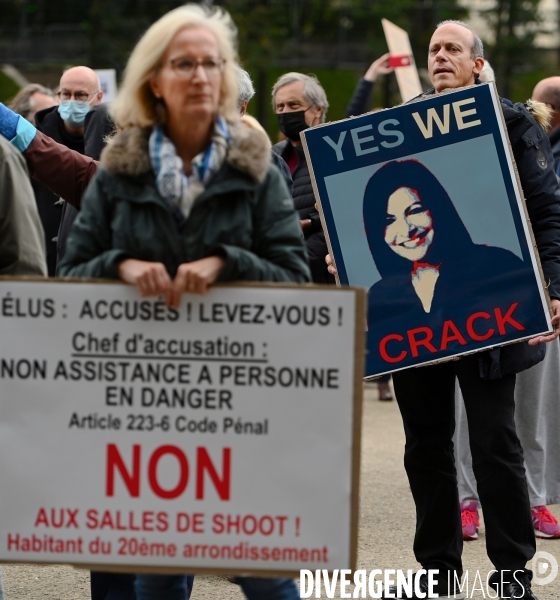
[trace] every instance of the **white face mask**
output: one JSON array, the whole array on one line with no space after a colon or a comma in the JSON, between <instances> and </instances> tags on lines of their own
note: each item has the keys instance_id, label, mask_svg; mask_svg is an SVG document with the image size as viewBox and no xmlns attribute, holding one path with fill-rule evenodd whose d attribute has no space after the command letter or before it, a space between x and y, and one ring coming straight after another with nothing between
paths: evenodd
<instances>
[{"instance_id":1,"label":"white face mask","mask_svg":"<svg viewBox=\"0 0 560 600\"><path fill-rule=\"evenodd\" d=\"M61 102L58 108L58 111L62 119L72 127L79 127L84 126L85 118L90 109L90 102L82 102L74 100L66 100Z\"/></svg>"}]
</instances>

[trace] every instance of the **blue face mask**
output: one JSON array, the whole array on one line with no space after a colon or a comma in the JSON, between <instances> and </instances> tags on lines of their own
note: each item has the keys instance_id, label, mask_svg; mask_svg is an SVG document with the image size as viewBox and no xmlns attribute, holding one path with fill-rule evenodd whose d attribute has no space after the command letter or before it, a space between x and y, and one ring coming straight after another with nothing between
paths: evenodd
<instances>
[{"instance_id":1,"label":"blue face mask","mask_svg":"<svg viewBox=\"0 0 560 600\"><path fill-rule=\"evenodd\" d=\"M63 120L71 127L79 127L84 126L85 118L90 109L90 106L88 102L81 102L73 100L61 101L58 108L58 112Z\"/></svg>"}]
</instances>

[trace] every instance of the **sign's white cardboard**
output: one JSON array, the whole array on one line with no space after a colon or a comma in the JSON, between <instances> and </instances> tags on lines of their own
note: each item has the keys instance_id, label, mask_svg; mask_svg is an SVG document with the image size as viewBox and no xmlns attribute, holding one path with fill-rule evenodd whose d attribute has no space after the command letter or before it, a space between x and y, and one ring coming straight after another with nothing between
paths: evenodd
<instances>
[{"instance_id":1,"label":"sign's white cardboard","mask_svg":"<svg viewBox=\"0 0 560 600\"><path fill-rule=\"evenodd\" d=\"M363 370L364 291L298 286L216 286L205 296L184 296L179 311L166 308L160 300L140 299L135 288L113 283L69 283L5 280L0 281L0 475L0 561L69 563L133 570L165 568L188 572L292 573L302 568L353 568L356 554L361 378Z\"/></svg>"}]
</instances>

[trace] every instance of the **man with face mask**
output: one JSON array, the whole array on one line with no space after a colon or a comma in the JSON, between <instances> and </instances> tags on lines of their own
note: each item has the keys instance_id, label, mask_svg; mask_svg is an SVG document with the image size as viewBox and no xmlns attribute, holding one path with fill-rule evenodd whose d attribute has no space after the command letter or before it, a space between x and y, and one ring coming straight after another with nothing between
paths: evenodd
<instances>
[{"instance_id":1,"label":"man with face mask","mask_svg":"<svg viewBox=\"0 0 560 600\"><path fill-rule=\"evenodd\" d=\"M289 166L293 181L293 193L294 205L300 216L300 221L308 252L313 279L314 283L334 283L334 279L327 271L324 259L327 248L324 234L322 230L319 215L315 207L315 200L308 168L299 135L301 131L324 122L329 104L325 92L316 77L295 72L291 72L281 76L272 88L272 105L278 119L279 128L288 139L273 146L273 150L283 158Z\"/></svg>"},{"instance_id":2,"label":"man with face mask","mask_svg":"<svg viewBox=\"0 0 560 600\"><path fill-rule=\"evenodd\" d=\"M77 152L84 153L84 128L86 116L90 110L101 102L103 97L98 76L92 69L84 66L78 66L69 69L62 74L57 95L59 99L59 104L36 113L36 128L60 143ZM45 231L48 269L49 276L55 276L57 254L57 238L64 204L59 197L51 192L45 185L32 180L35 196L41 219Z\"/></svg>"}]
</instances>

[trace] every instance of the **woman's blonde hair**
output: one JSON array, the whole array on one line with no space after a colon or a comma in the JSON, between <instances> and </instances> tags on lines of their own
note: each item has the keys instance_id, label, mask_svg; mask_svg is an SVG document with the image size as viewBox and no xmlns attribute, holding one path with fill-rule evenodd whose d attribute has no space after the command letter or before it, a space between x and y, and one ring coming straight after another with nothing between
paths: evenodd
<instances>
[{"instance_id":1,"label":"woman's blonde hair","mask_svg":"<svg viewBox=\"0 0 560 600\"><path fill-rule=\"evenodd\" d=\"M165 109L162 102L155 97L150 87L150 80L162 66L163 58L172 39L181 30L188 27L204 27L214 34L217 40L220 56L225 62L223 70L218 113L228 120L235 120L239 118L237 103L238 92L235 71L237 30L228 13L220 8L209 9L193 4L186 4L167 13L150 27L136 45L128 61L119 93L111 104L110 112L118 127L127 128L135 126L150 127L157 123L165 122Z\"/></svg>"}]
</instances>

